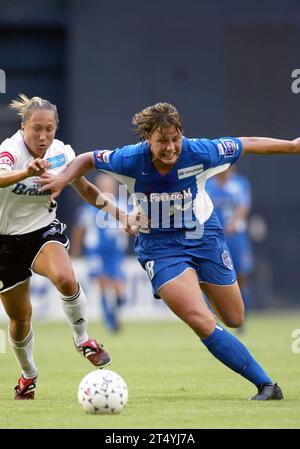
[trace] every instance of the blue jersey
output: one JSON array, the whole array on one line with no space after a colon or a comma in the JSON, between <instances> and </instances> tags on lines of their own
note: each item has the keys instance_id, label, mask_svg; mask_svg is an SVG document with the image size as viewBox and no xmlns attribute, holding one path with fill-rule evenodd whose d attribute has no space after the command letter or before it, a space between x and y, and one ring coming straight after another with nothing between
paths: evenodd
<instances>
[{"instance_id":1,"label":"blue jersey","mask_svg":"<svg viewBox=\"0 0 300 449\"><path fill-rule=\"evenodd\" d=\"M219 183L217 178L210 179L207 184L206 189L212 200L214 205L215 211L220 221L221 225L225 228L228 223L230 223L236 213L237 209L241 207L250 208L251 206L251 194L250 185L248 179L241 175L233 173L224 183ZM246 228L246 221L242 221L237 224L236 232L243 232Z\"/></svg>"},{"instance_id":2,"label":"blue jersey","mask_svg":"<svg viewBox=\"0 0 300 449\"><path fill-rule=\"evenodd\" d=\"M208 178L226 169L239 158L242 152L242 145L239 139L228 137L215 140L201 139L190 139L183 137L182 142L182 149L177 162L170 172L166 175L161 175L154 166L151 159L150 146L146 141L134 145L130 145L111 151L94 151L95 166L99 170L110 173L114 176L123 184L127 185L128 190L139 203L151 221L151 235L160 235L166 232L182 230L189 231L204 227L205 230L220 229L219 221L213 211L213 205L205 189L205 185Z\"/></svg>"}]
</instances>

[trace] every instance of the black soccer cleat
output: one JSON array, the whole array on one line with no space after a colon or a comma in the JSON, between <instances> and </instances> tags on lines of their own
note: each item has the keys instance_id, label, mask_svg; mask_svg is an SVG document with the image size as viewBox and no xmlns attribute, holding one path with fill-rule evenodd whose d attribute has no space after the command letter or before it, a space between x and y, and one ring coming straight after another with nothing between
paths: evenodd
<instances>
[{"instance_id":1,"label":"black soccer cleat","mask_svg":"<svg viewBox=\"0 0 300 449\"><path fill-rule=\"evenodd\" d=\"M258 393L250 399L253 400L282 400L283 398L283 394L280 388L276 382L275 384L263 385L258 388Z\"/></svg>"}]
</instances>

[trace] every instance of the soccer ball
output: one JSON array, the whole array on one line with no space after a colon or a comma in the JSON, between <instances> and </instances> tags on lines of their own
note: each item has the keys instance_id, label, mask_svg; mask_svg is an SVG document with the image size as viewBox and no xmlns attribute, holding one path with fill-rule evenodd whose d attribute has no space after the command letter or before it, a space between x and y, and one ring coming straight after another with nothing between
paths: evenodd
<instances>
[{"instance_id":1,"label":"soccer ball","mask_svg":"<svg viewBox=\"0 0 300 449\"><path fill-rule=\"evenodd\" d=\"M79 384L78 393L78 400L80 404L86 412L96 414L113 414L120 413L126 405L128 400L128 391L126 383L120 375L110 370L101 369L93 371L86 375Z\"/></svg>"}]
</instances>

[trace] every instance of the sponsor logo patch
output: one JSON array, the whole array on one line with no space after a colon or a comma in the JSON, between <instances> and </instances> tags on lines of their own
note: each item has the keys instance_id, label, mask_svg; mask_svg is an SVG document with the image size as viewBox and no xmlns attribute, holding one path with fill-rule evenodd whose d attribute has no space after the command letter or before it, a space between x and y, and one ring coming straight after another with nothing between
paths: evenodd
<instances>
[{"instance_id":1,"label":"sponsor logo patch","mask_svg":"<svg viewBox=\"0 0 300 449\"><path fill-rule=\"evenodd\" d=\"M231 139L221 139L221 142L224 148L224 157L232 157L235 155L236 147L237 149L235 142ZM220 150L219 151L220 153Z\"/></svg>"},{"instance_id":2,"label":"sponsor logo patch","mask_svg":"<svg viewBox=\"0 0 300 449\"><path fill-rule=\"evenodd\" d=\"M54 169L63 166L65 163L65 155L63 154L61 154L56 156L48 158L47 157L47 161L51 163L51 169Z\"/></svg>"},{"instance_id":3,"label":"sponsor logo patch","mask_svg":"<svg viewBox=\"0 0 300 449\"><path fill-rule=\"evenodd\" d=\"M222 260L224 265L231 270L233 270L233 265L231 257L228 251L226 250L224 250L222 254Z\"/></svg>"},{"instance_id":4,"label":"sponsor logo patch","mask_svg":"<svg viewBox=\"0 0 300 449\"><path fill-rule=\"evenodd\" d=\"M34 196L38 196L49 195L52 193L51 190L47 190L42 192L39 191L39 185L35 184L31 186L29 186L23 183L19 182L20 183L15 184L12 189L12 193L19 195Z\"/></svg>"},{"instance_id":5,"label":"sponsor logo patch","mask_svg":"<svg viewBox=\"0 0 300 449\"><path fill-rule=\"evenodd\" d=\"M153 203L166 202L191 199L192 195L191 188L189 187L190 188L184 190L180 192L173 192L169 193L165 192L161 193L152 193L148 195L144 195L139 197L139 200L142 201L147 202L149 199L151 203Z\"/></svg>"},{"instance_id":6,"label":"sponsor logo patch","mask_svg":"<svg viewBox=\"0 0 300 449\"><path fill-rule=\"evenodd\" d=\"M201 173L204 171L203 164L198 164L200 165L196 165L177 170L178 175L178 179L182 179L200 174Z\"/></svg>"},{"instance_id":7,"label":"sponsor logo patch","mask_svg":"<svg viewBox=\"0 0 300 449\"><path fill-rule=\"evenodd\" d=\"M99 162L105 163L109 163L109 159L111 152L112 151L106 150L104 151L99 151L96 153L96 157Z\"/></svg>"}]
</instances>

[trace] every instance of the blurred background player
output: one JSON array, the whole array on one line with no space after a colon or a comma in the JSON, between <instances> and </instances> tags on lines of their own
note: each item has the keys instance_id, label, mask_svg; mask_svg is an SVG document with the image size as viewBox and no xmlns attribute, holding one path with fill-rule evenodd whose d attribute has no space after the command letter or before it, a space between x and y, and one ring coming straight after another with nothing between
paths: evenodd
<instances>
[{"instance_id":1,"label":"blurred background player","mask_svg":"<svg viewBox=\"0 0 300 449\"><path fill-rule=\"evenodd\" d=\"M128 244L128 236L112 216L101 211L91 205L85 203L78 208L75 215L75 223L72 230L71 245L71 256L77 258L84 256L86 258L89 268L89 275L95 279L100 290L100 302L102 311L102 315L105 326L112 332L117 332L120 328L120 323L119 314L120 308L125 302L124 292L125 288L122 267ZM113 177L101 172L96 178L95 181L96 186L114 201L118 203L118 183Z\"/></svg>"},{"instance_id":2,"label":"blurred background player","mask_svg":"<svg viewBox=\"0 0 300 449\"><path fill-rule=\"evenodd\" d=\"M247 221L251 208L251 191L250 184L247 178L237 173L235 166L231 166L228 170L223 172L208 180L206 187L208 193L213 202L215 211L223 228L227 244L229 248L237 275L237 280L240 287L245 307L246 312L249 305L249 276L253 269L253 257L250 240L247 228Z\"/></svg>"}]
</instances>

